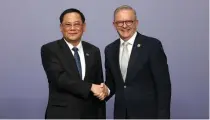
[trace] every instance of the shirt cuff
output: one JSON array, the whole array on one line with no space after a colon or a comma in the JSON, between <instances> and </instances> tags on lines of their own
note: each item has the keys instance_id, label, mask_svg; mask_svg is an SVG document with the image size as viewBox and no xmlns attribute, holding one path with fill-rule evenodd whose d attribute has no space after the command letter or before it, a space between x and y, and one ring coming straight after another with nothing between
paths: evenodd
<instances>
[{"instance_id":1,"label":"shirt cuff","mask_svg":"<svg viewBox=\"0 0 210 120\"><path fill-rule=\"evenodd\" d=\"M108 92L108 97L110 94L110 90L107 86Z\"/></svg>"}]
</instances>

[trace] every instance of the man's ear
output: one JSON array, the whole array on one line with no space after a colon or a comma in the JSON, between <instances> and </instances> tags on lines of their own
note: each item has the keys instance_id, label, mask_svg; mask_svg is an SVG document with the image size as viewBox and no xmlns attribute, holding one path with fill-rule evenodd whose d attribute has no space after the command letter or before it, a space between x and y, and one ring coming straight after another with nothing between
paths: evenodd
<instances>
[{"instance_id":1,"label":"man's ear","mask_svg":"<svg viewBox=\"0 0 210 120\"><path fill-rule=\"evenodd\" d=\"M62 24L60 24L60 31L62 32L63 31L62 28Z\"/></svg>"},{"instance_id":2,"label":"man's ear","mask_svg":"<svg viewBox=\"0 0 210 120\"><path fill-rule=\"evenodd\" d=\"M138 26L139 22L140 21L136 20L136 26Z\"/></svg>"},{"instance_id":3,"label":"man's ear","mask_svg":"<svg viewBox=\"0 0 210 120\"><path fill-rule=\"evenodd\" d=\"M83 23L83 32L87 31L86 30L86 23Z\"/></svg>"},{"instance_id":4,"label":"man's ear","mask_svg":"<svg viewBox=\"0 0 210 120\"><path fill-rule=\"evenodd\" d=\"M113 22L113 26L116 30L117 28L117 27L114 21Z\"/></svg>"}]
</instances>

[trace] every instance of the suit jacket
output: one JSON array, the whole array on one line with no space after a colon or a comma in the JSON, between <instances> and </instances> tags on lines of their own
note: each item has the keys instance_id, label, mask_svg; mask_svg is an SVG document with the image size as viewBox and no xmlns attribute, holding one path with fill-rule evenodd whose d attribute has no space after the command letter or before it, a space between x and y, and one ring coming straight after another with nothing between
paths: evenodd
<instances>
[{"instance_id":1,"label":"suit jacket","mask_svg":"<svg viewBox=\"0 0 210 120\"><path fill-rule=\"evenodd\" d=\"M114 118L119 118L123 119L126 115L133 119L159 118L170 118L170 108L171 90L171 86L169 72L167 63L167 59L163 49L160 41L154 38L148 37L137 33L133 46L130 57L127 70L127 74L125 82L124 81L121 74L119 64L119 57L120 39L118 39L112 43L105 47L105 57L106 79L106 84L110 90L110 95L105 99L108 100L115 94L114 113Z\"/></svg>"},{"instance_id":2,"label":"suit jacket","mask_svg":"<svg viewBox=\"0 0 210 120\"><path fill-rule=\"evenodd\" d=\"M100 100L94 96L92 92L90 91L92 83L99 84L103 82L103 77L100 52L98 48L94 46L89 43L82 41L82 44L84 52L86 65L86 71L84 81L80 77L73 55L68 46L63 39L43 45L41 48L41 53L42 63L48 79L49 87L49 98L45 116L45 118L51 118L49 119L55 118L59 119L63 118L67 119L94 118L105 118L105 102Z\"/></svg>"}]
</instances>

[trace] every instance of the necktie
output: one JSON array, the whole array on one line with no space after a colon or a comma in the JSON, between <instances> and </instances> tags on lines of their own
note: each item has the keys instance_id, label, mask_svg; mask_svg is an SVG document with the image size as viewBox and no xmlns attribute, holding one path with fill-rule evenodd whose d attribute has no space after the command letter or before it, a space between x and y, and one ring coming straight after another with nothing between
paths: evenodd
<instances>
[{"instance_id":1,"label":"necktie","mask_svg":"<svg viewBox=\"0 0 210 120\"><path fill-rule=\"evenodd\" d=\"M80 57L78 53L78 48L77 47L73 47L72 49L74 52L74 58L76 62L77 67L81 78L82 78L82 71L81 66Z\"/></svg>"},{"instance_id":2,"label":"necktie","mask_svg":"<svg viewBox=\"0 0 210 120\"><path fill-rule=\"evenodd\" d=\"M128 48L127 47L129 43L128 42L124 42L122 45L123 48L121 57L120 61L121 59L121 65L120 65L122 76L125 82L126 77L128 64L129 58Z\"/></svg>"}]
</instances>

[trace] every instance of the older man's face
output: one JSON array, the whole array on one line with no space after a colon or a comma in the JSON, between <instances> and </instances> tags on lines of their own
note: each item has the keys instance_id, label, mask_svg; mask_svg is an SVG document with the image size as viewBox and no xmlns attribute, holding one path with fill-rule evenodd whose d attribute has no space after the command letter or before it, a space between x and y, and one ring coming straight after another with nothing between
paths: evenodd
<instances>
[{"instance_id":1,"label":"older man's face","mask_svg":"<svg viewBox=\"0 0 210 120\"><path fill-rule=\"evenodd\" d=\"M125 9L118 11L115 15L114 21L113 23L118 33L121 38L121 39L126 40L130 39L137 30L138 22L138 20L136 20L136 17L133 10Z\"/></svg>"},{"instance_id":2,"label":"older man's face","mask_svg":"<svg viewBox=\"0 0 210 120\"><path fill-rule=\"evenodd\" d=\"M68 41L74 42L75 41L80 41L84 31L85 31L86 25L86 24L82 22L81 16L77 13L75 12L71 12L73 13L68 13L65 15L64 16L63 20L60 26L60 29L62 33L64 38Z\"/></svg>"}]
</instances>

